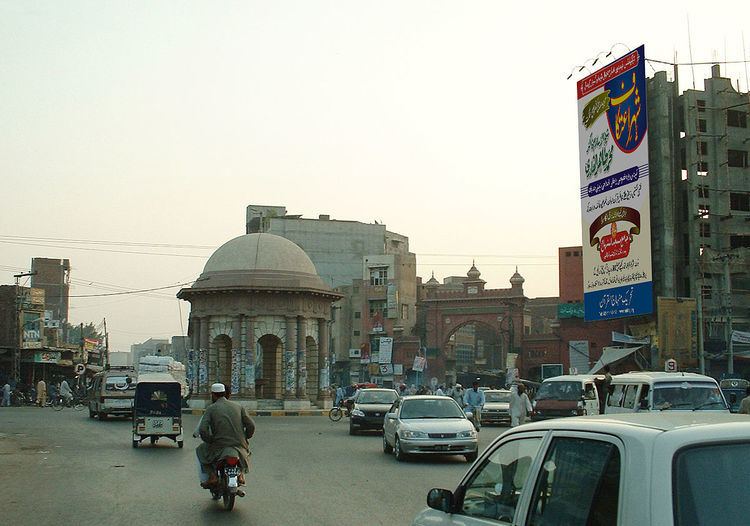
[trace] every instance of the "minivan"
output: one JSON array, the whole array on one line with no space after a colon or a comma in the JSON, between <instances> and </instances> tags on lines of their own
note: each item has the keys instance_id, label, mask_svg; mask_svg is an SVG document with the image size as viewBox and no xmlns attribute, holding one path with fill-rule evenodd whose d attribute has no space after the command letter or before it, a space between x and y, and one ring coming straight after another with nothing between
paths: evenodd
<instances>
[{"instance_id":1,"label":"minivan","mask_svg":"<svg viewBox=\"0 0 750 526\"><path fill-rule=\"evenodd\" d=\"M552 418L587 415L595 415L600 413L600 404L599 393L604 380L604 375L563 375L544 380L535 395L533 405L534 410L532 416L532 421L544 420Z\"/></svg>"},{"instance_id":2,"label":"minivan","mask_svg":"<svg viewBox=\"0 0 750 526\"><path fill-rule=\"evenodd\" d=\"M106 419L110 416L132 416L137 375L133 367L112 367L95 375L88 392L89 418L98 417L100 421Z\"/></svg>"},{"instance_id":3,"label":"minivan","mask_svg":"<svg viewBox=\"0 0 750 526\"><path fill-rule=\"evenodd\" d=\"M609 414L645 411L662 411L669 410L729 412L729 407L716 380L710 377L694 373L672 372L647 372L632 372L612 376L608 397L605 406L605 413Z\"/></svg>"}]
</instances>

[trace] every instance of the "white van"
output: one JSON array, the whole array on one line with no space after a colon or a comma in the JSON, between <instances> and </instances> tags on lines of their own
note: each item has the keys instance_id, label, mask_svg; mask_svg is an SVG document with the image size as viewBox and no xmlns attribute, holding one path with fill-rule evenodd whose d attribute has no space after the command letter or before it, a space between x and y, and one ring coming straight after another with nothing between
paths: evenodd
<instances>
[{"instance_id":1,"label":"white van","mask_svg":"<svg viewBox=\"0 0 750 526\"><path fill-rule=\"evenodd\" d=\"M694 411L729 412L729 407L716 380L710 377L694 373L640 372L631 372L613 376L605 407L606 414L646 411Z\"/></svg>"},{"instance_id":2,"label":"white van","mask_svg":"<svg viewBox=\"0 0 750 526\"><path fill-rule=\"evenodd\" d=\"M532 420L535 421L563 417L600 414L599 390L605 377L601 375L563 375L544 380L534 396Z\"/></svg>"}]
</instances>

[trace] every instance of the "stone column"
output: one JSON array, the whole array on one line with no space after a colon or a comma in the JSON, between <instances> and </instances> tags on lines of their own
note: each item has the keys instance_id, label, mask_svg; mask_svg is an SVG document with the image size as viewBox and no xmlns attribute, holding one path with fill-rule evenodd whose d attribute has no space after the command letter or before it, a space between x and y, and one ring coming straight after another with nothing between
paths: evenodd
<instances>
[{"instance_id":1,"label":"stone column","mask_svg":"<svg viewBox=\"0 0 750 526\"><path fill-rule=\"evenodd\" d=\"M318 318L318 368L319 366L318 395L319 399L323 401L323 407L330 405L330 401L331 397L328 391L329 383L329 326L327 320L323 318Z\"/></svg>"},{"instance_id":2,"label":"stone column","mask_svg":"<svg viewBox=\"0 0 750 526\"><path fill-rule=\"evenodd\" d=\"M286 317L286 335L284 345L284 376L283 381L284 397L287 401L295 399L296 393L296 382L297 370L296 355L297 335L296 324L297 322L296 317Z\"/></svg>"},{"instance_id":3,"label":"stone column","mask_svg":"<svg viewBox=\"0 0 750 526\"><path fill-rule=\"evenodd\" d=\"M250 399L255 399L256 395L255 388L255 349L254 326L254 318L246 316L243 319L244 331L242 337L243 371L241 392L244 397Z\"/></svg>"},{"instance_id":4,"label":"stone column","mask_svg":"<svg viewBox=\"0 0 750 526\"><path fill-rule=\"evenodd\" d=\"M206 316L200 318L200 335L199 362L198 372L199 386L199 392L205 394L209 392L210 379L208 377L208 365L209 343L209 318Z\"/></svg>"},{"instance_id":5,"label":"stone column","mask_svg":"<svg viewBox=\"0 0 750 526\"><path fill-rule=\"evenodd\" d=\"M241 390L242 354L242 340L241 336L242 320L242 314L236 316L232 321L232 340L230 354L230 381L231 387L229 392L233 395L240 396Z\"/></svg>"},{"instance_id":6,"label":"stone column","mask_svg":"<svg viewBox=\"0 0 750 526\"><path fill-rule=\"evenodd\" d=\"M306 328L307 319L301 316L297 318L298 329L297 334L297 399L307 399L307 359L306 338L307 326Z\"/></svg>"},{"instance_id":7,"label":"stone column","mask_svg":"<svg viewBox=\"0 0 750 526\"><path fill-rule=\"evenodd\" d=\"M193 316L190 317L189 327L191 331L191 348L189 352L189 360L187 365L190 376L190 388L193 394L198 394L199 390L198 383L198 379L200 339L200 318Z\"/></svg>"}]
</instances>

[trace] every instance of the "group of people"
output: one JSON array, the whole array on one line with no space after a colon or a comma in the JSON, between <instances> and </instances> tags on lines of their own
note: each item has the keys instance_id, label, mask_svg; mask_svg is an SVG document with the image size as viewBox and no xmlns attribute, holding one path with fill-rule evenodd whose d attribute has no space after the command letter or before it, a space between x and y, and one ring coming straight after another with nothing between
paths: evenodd
<instances>
[{"instance_id":1,"label":"group of people","mask_svg":"<svg viewBox=\"0 0 750 526\"><path fill-rule=\"evenodd\" d=\"M35 387L32 386L27 393L29 399L34 401L37 406L42 407L46 406L49 400L59 395L64 399L66 403L70 403L74 396L73 390L67 380L63 378L57 383L52 382L48 389L47 382L41 378L37 383ZM2 406L9 407L11 404L11 396L14 391L19 391L23 393L24 389L22 385L7 378L2 386Z\"/></svg>"}]
</instances>

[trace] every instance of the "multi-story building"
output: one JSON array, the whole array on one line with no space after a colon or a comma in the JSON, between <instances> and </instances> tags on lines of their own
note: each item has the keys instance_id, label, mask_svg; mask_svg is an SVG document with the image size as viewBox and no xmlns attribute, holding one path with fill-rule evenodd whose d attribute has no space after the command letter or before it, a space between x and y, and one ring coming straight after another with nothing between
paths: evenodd
<instances>
[{"instance_id":1,"label":"multi-story building","mask_svg":"<svg viewBox=\"0 0 750 526\"><path fill-rule=\"evenodd\" d=\"M705 327L704 339L706 352L723 352L727 347L730 328L750 331L750 178L748 113L750 109L750 94L737 91L729 78L721 77L719 65L714 65L711 78L705 79L703 90L690 89L680 95L676 71L674 80L668 80L666 72L657 72L647 83L648 96L650 185L654 295L673 298L686 297L702 300L701 312Z\"/></svg>"},{"instance_id":2,"label":"multi-story building","mask_svg":"<svg viewBox=\"0 0 750 526\"><path fill-rule=\"evenodd\" d=\"M32 258L32 264L31 287L43 289L45 293L45 305L47 325L53 327L60 326L68 321L70 278L71 265L69 259Z\"/></svg>"},{"instance_id":3,"label":"multi-story building","mask_svg":"<svg viewBox=\"0 0 750 526\"><path fill-rule=\"evenodd\" d=\"M335 364L332 381L339 383L369 379L375 375L374 364L362 363L361 355L369 356L370 351L376 350L381 337L394 337L394 362L399 353L399 346L418 347L418 342L413 346L412 329L416 321L417 284L415 255L409 251L409 238L387 230L384 224L330 219L330 215L321 215L315 220L287 214L286 207L276 206L248 205L246 217L246 233L271 233L291 240L305 251L312 261L320 277L329 285L345 296L333 307L330 335L330 346Z\"/></svg>"}]
</instances>

